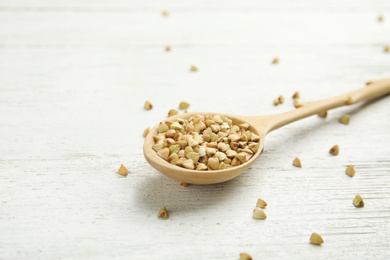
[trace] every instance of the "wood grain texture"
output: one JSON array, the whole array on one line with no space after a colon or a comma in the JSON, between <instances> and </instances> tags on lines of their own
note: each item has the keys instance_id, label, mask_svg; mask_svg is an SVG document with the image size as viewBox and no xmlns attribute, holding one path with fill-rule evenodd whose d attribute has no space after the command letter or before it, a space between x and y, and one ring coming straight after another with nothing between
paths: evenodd
<instances>
[{"instance_id":1,"label":"wood grain texture","mask_svg":"<svg viewBox=\"0 0 390 260\"><path fill-rule=\"evenodd\" d=\"M267 137L263 154L242 176L225 183L205 186L193 185L185 188L153 169L142 156L143 132L146 127L155 125L183 100L191 104L189 111L211 111L252 116L284 112L293 108L291 97L295 91L300 91L303 102L329 97L363 87L366 81L390 77L390 56L382 48L390 43L390 2L385 0L325 1L296 0L262 1L126 1L49 0L26 1L1 0L0 5L0 259L239 259L239 252L248 252L256 259L390 259L390 97L334 110L324 119L314 116L273 132ZM252 212L259 196L267 201L266 221L253 220ZM309 239L312 232L318 232L326 242L321 246L310 245ZM359 193L366 202L365 208L354 208L351 200ZM171 214L168 220L157 219L157 213L164 204ZM126 178L115 173L121 163L129 167L130 173ZM338 117L347 113L352 117L348 126L338 123ZM348 164L355 165L356 175L351 179L344 172ZM283 93L286 104L273 107L272 100ZM327 151L335 144L340 145L340 154L332 157ZM302 159L303 169L291 166L296 155ZM149 112L143 109L144 100L150 100L155 107ZM171 12L167 18L160 15L163 8ZM275 55L280 58L280 64L270 64ZM194 74L188 70L194 64L200 69ZM384 22L376 21L379 14L384 16ZM164 52L167 44L172 46L171 52Z\"/></svg>"}]
</instances>

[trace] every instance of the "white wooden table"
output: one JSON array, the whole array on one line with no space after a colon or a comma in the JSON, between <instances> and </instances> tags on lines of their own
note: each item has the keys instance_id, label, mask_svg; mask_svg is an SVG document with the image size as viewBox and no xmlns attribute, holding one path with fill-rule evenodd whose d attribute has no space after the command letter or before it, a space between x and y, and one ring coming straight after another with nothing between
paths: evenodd
<instances>
[{"instance_id":1,"label":"white wooden table","mask_svg":"<svg viewBox=\"0 0 390 260\"><path fill-rule=\"evenodd\" d=\"M239 259L239 252L248 252L255 259L390 259L390 96L375 101L330 111L327 118L312 117L285 127L267 137L264 154L246 173L231 181L214 185L181 187L178 182L160 174L145 161L142 151L144 128L155 125L183 100L191 104L189 111L208 111L247 115L265 115L293 109L291 95L299 90L303 101L325 98L363 87L366 81L390 77L390 54L383 51L384 45L390 45L390 2L385 0L323 1L300 0L258 1L206 1L46 0L28 1L0 0L0 259ZM266 221L252 219L252 212L259 196L268 202ZM325 242L322 246L310 245L309 240L312 231L321 234ZM157 213L164 204L171 214L168 220L157 219ZM358 193L366 202L365 208L355 208L351 202ZM126 178L115 173L122 162L131 170ZM348 164L355 165L356 175L352 179L343 172ZM347 126L337 122L342 114L351 114L351 123ZM327 151L335 144L340 144L340 156L331 156ZM282 106L272 106L272 100L282 94L286 100ZM150 100L155 107L149 112L143 109L144 100ZM291 165L296 155L302 159L303 169ZM200 70L195 73L189 71L190 65L196 65ZM270 64L275 55L280 58L280 64ZM162 9L170 12L168 18L161 15ZM382 23L376 19L381 13L385 17ZM164 51L167 44L173 46L170 52Z\"/></svg>"}]
</instances>

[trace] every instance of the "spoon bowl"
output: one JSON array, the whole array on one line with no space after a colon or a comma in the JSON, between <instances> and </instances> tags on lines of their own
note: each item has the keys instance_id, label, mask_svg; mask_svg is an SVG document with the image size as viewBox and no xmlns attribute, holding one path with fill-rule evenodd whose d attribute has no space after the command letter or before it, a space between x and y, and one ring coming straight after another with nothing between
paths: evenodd
<instances>
[{"instance_id":1,"label":"spoon bowl","mask_svg":"<svg viewBox=\"0 0 390 260\"><path fill-rule=\"evenodd\" d=\"M223 115L233 120L233 124L237 125L244 123L249 123L249 130L260 136L258 151L245 163L228 169L220 170L211 170L207 171L191 170L171 164L158 156L158 154L151 148L154 144L153 136L158 134L158 124L151 129L145 140L143 149L145 158L151 166L152 166L157 170L165 175L174 179L188 183L197 184L210 184L224 182L236 177L241 174L253 164L263 151L265 134L259 129L254 126L249 122L245 120L245 117L225 114L201 112L191 112L170 117L163 121L173 121L179 118L186 119L198 115Z\"/></svg>"},{"instance_id":2,"label":"spoon bowl","mask_svg":"<svg viewBox=\"0 0 390 260\"><path fill-rule=\"evenodd\" d=\"M390 93L390 79L367 82L367 87L334 97L322 100L302 103L296 106L297 109L287 112L279 114L264 116L242 116L216 113L198 112L187 113L173 116L162 121L173 121L179 118L186 119L198 115L222 115L232 119L234 125L238 125L244 123L249 123L249 130L256 134L260 137L258 150L248 161L238 166L222 170L210 170L206 171L192 170L181 167L171 164L158 156L158 154L151 148L154 144L153 136L157 135L158 131L158 124L153 128L145 138L143 149L145 159L158 171L171 178L188 183L197 184L210 184L224 182L236 177L240 175L252 165L260 155L264 148L264 139L267 134L283 126L288 124L315 114L346 105L349 105L379 97Z\"/></svg>"}]
</instances>

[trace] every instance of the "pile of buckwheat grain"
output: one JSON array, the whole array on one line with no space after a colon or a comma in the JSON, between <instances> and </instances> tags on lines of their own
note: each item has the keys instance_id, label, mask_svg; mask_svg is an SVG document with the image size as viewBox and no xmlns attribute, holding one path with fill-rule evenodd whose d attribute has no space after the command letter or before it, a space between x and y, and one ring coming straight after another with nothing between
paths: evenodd
<instances>
[{"instance_id":1,"label":"pile of buckwheat grain","mask_svg":"<svg viewBox=\"0 0 390 260\"><path fill-rule=\"evenodd\" d=\"M170 121L160 122L158 129L158 134L153 137L155 143L152 148L157 152L159 156L170 163L189 169L204 170L220 170L238 166L246 162L258 151L260 137L248 129L251 127L246 123L234 125L232 120L225 116L217 115L208 115L206 116L199 115L186 119L179 118L172 122Z\"/></svg>"}]
</instances>

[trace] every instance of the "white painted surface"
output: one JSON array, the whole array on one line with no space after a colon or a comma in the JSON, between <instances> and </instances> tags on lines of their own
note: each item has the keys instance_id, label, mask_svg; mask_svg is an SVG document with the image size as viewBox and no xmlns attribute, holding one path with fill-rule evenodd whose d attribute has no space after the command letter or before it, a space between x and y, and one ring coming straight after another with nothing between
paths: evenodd
<instances>
[{"instance_id":1,"label":"white painted surface","mask_svg":"<svg viewBox=\"0 0 390 260\"><path fill-rule=\"evenodd\" d=\"M183 187L155 171L144 159L142 153L142 133L145 128L156 124L184 99L191 104L190 111L210 111L249 115L264 115L293 109L291 95L299 90L304 101L328 97L361 87L368 80L390 77L390 55L383 52L384 45L390 45L390 2L385 0L325 1L199 1L75 1L23 1L1 0L0 9L0 259L238 259L239 252L248 252L256 259L388 259L390 255L390 96L374 102L346 107L330 112L327 119L313 117L290 125L271 134L266 141L264 153L251 169L237 179L217 185ZM259 196L267 201L267 221L255 220L250 216ZM320 247L309 244L311 232L320 233L326 242ZM361 194L367 205L359 210L351 204L355 194ZM171 213L170 220L157 219L158 210L165 205ZM131 170L126 178L115 173L122 162ZM271 101L280 94L285 95L286 103L275 108ZM356 175L353 179L343 173L348 164L355 165ZM347 127L336 120L346 113L351 114L351 123ZM299 156L304 164L301 170L290 165L294 156ZM340 144L341 154L335 157L327 153L334 144ZM150 100L155 107L150 111L143 110L144 100ZM197 73L188 72L192 63L200 68ZM275 56L280 57L280 64L270 65ZM170 11L170 17L160 16L163 9ZM163 51L167 44L173 45L170 53ZM384 14L384 23L376 21L379 14Z\"/></svg>"}]
</instances>

